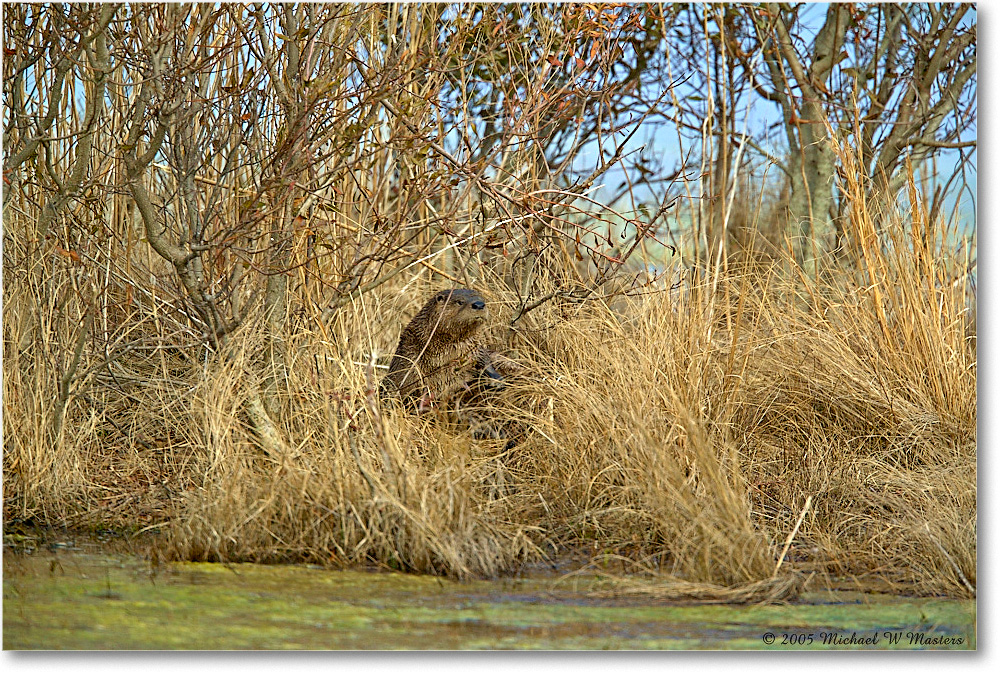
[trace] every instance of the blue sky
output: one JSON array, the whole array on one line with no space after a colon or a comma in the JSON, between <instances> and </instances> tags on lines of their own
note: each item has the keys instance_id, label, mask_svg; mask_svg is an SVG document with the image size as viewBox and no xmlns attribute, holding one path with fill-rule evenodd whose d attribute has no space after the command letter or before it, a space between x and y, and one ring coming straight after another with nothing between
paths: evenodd
<instances>
[{"instance_id":1,"label":"blue sky","mask_svg":"<svg viewBox=\"0 0 1000 674\"><path fill-rule=\"evenodd\" d=\"M965 188L951 188L946 202L948 215L956 206L959 229L971 234L975 230L977 195L977 153L968 149L963 152L956 150L944 150L938 155L936 166L938 175L947 177L960 168L964 171ZM667 170L678 167L685 152L690 150L691 139L686 146L679 143L676 127L661 122L648 124L633 137L628 149L635 150L641 148L656 155ZM778 105L756 96L749 96L737 113L737 123L741 131L745 127L748 135L757 138L766 137L768 128L782 118ZM806 28L805 37L817 31L823 22L827 7L826 3L817 3L806 8L803 13ZM772 129L763 147L778 158L787 153L787 145L782 128ZM621 170L608 172L603 181L605 188L596 194L597 198L607 200L622 181ZM767 168L768 162L748 149L748 156L757 156L754 174L759 178L765 174L770 178L779 178L781 171L773 166ZM576 166L582 171L590 169L597 161L596 142L582 154ZM641 200L662 201L669 187L659 186L652 191L644 189L637 192ZM701 94L683 82L677 85L677 97ZM970 128L963 135L962 140L975 140L978 130L974 121ZM977 19L975 10L962 21L968 26ZM935 167L927 163L922 169L929 172ZM963 153L967 161L962 161Z\"/></svg>"}]
</instances>

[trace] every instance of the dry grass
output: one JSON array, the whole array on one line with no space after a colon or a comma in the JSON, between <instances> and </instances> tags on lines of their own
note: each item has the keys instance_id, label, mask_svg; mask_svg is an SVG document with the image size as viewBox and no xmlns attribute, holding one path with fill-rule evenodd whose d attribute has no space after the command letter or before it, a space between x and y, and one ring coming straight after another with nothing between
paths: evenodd
<instances>
[{"instance_id":1,"label":"dry grass","mask_svg":"<svg viewBox=\"0 0 1000 674\"><path fill-rule=\"evenodd\" d=\"M673 285L654 282L629 298L608 288L629 285L628 264L653 263L667 210L652 215L632 194L627 212L584 199L616 164L639 193L641 158L624 139L615 158L578 175L585 137L560 150L551 133L573 139L584 113L605 136L634 132L644 116L631 82L589 77L631 60L588 8L557 7L568 32L544 29L525 42L523 23L470 10L453 19L459 38L443 40L437 6L330 5L256 18L233 7L129 5L110 26L110 6L72 5L70 14L28 5L6 15L16 82L75 91L41 130L47 97L19 93L27 114L11 114L10 144L19 160L4 172L3 365L4 521L159 532L164 553L175 558L369 564L462 577L513 574L525 564L571 558L624 573L606 592L733 601L780 600L811 584L854 582L925 594L974 595L976 583L976 351L968 265L909 177L909 209L878 213L850 149L837 148L838 193L849 205L839 258L818 260L819 278L804 274L790 259L778 197L741 174L725 255ZM495 339L529 368L497 402L497 413L530 429L521 445L479 440L439 419L379 407L372 393L402 327L432 291L470 279L496 308ZM445 92L469 92L461 62L474 80L491 83L499 117L468 137L492 108ZM47 50L58 35L69 79L33 55ZM163 71L157 82L172 103L143 104L148 73ZM693 182L670 187L690 215L702 188ZM272 52L271 69L246 61L244 43ZM516 287L538 306L509 328L520 304ZM576 53L556 78L546 54ZM368 39L368 63L338 46ZM289 73L292 96L265 71ZM693 251L692 231L670 241ZM594 292L583 303L568 287ZM208 44L213 58L189 57Z\"/></svg>"},{"instance_id":2,"label":"dry grass","mask_svg":"<svg viewBox=\"0 0 1000 674\"><path fill-rule=\"evenodd\" d=\"M483 280L498 310L496 337L530 367L531 376L506 390L499 408L532 428L525 443L505 452L502 441L479 441L430 417L379 409L370 393L376 377L369 354L390 354L399 330L434 284L413 276L408 285L366 294L327 324L307 317L290 324L276 414L285 449L280 456L262 451L243 404L259 388L264 339L258 321L248 320L222 360L186 360L180 349L134 353L72 398L55 453L47 437L62 364L46 352L17 346L36 343L26 330L49 330L41 341L73 346L79 331L53 306L40 322L25 320L25 307L42 295L28 274L6 278L4 329L5 517L60 524L161 529L170 554L181 559L370 563L460 577L496 576L572 550L599 559L627 559L630 574L607 592L723 600L770 600L798 592L807 573L819 573L813 582L878 581L905 592L974 596L976 579L976 353L968 332L965 298L939 236L918 212L903 227L897 216L886 246L869 246L863 286L832 276L819 282L773 269L763 273L711 272L672 290L582 304L550 302L529 313L508 340L504 328L517 300L499 281ZM808 497L813 499L779 571L779 555ZM927 232L933 265L914 253L913 230ZM134 313L135 330L151 329L162 316Z\"/></svg>"}]
</instances>

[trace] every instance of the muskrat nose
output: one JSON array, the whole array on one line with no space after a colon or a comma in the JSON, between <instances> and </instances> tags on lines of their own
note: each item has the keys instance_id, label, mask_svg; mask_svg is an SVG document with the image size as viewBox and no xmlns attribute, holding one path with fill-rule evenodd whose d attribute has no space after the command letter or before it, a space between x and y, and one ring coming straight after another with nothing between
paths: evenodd
<instances>
[{"instance_id":1,"label":"muskrat nose","mask_svg":"<svg viewBox=\"0 0 1000 674\"><path fill-rule=\"evenodd\" d=\"M485 302L481 300L478 300L471 303L472 308L477 310L481 310L485 308Z\"/></svg>"}]
</instances>

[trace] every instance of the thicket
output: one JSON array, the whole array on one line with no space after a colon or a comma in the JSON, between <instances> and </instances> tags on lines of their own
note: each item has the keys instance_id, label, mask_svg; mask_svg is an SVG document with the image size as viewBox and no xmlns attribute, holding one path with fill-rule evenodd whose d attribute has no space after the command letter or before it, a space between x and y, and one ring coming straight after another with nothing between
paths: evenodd
<instances>
[{"instance_id":1,"label":"thicket","mask_svg":"<svg viewBox=\"0 0 1000 674\"><path fill-rule=\"evenodd\" d=\"M974 241L943 208L969 168L974 144L975 27L967 6L831 6L810 38L798 6L484 5L21 5L4 5L3 366L4 521L160 532L160 547L173 558L368 564L462 577L507 575L529 564L580 556L622 576L610 591L725 599L788 597L808 583L875 583L910 593L976 594L976 377ZM434 289L474 285L492 300L492 338L531 373L505 390L497 407L530 429L520 446L478 439L435 418L380 406L374 392L402 326ZM788 139L784 158L738 124L751 94L777 103ZM672 171L657 163L648 128L672 128L684 158ZM948 176L932 172L944 151L963 152ZM830 65L828 46L845 55Z\"/></svg>"}]
</instances>

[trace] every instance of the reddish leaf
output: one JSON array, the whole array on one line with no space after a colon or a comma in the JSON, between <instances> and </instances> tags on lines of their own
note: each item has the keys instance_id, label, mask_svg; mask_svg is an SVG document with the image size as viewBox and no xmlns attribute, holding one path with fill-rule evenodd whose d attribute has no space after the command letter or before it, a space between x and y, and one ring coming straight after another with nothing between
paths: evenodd
<instances>
[{"instance_id":1,"label":"reddish leaf","mask_svg":"<svg viewBox=\"0 0 1000 674\"><path fill-rule=\"evenodd\" d=\"M76 251L68 250L64 249L57 245L54 248L55 252L62 256L70 259L74 261L75 263L82 264L81 258Z\"/></svg>"}]
</instances>

